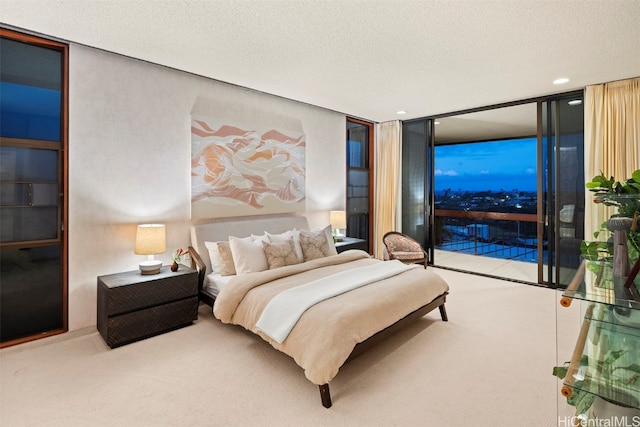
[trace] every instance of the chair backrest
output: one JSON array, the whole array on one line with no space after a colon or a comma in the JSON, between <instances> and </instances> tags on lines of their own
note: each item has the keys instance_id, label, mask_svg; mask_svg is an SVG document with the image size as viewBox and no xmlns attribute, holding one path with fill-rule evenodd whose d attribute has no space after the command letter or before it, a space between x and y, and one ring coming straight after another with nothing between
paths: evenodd
<instances>
[{"instance_id":1,"label":"chair backrest","mask_svg":"<svg viewBox=\"0 0 640 427\"><path fill-rule=\"evenodd\" d=\"M409 236L399 232L391 231L386 233L383 237L383 242L386 248L389 253L398 252L423 252L422 246L415 240Z\"/></svg>"}]
</instances>

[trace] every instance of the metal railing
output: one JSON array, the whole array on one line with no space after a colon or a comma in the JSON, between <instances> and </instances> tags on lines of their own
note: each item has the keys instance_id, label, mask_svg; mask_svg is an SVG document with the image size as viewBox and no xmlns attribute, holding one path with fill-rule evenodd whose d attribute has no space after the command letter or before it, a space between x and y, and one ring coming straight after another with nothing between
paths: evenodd
<instances>
[{"instance_id":1,"label":"metal railing","mask_svg":"<svg viewBox=\"0 0 640 427\"><path fill-rule=\"evenodd\" d=\"M513 260L532 262L538 262L539 244L537 230L537 216L533 214L516 214L493 212L465 211L435 209L435 248L448 251ZM542 241L542 247L546 249L546 244Z\"/></svg>"}]
</instances>

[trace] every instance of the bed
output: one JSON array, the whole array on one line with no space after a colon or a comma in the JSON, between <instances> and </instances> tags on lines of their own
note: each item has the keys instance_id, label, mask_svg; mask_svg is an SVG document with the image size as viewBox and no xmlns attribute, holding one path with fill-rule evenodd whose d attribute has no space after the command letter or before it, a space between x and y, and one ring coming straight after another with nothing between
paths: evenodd
<instances>
[{"instance_id":1,"label":"bed","mask_svg":"<svg viewBox=\"0 0 640 427\"><path fill-rule=\"evenodd\" d=\"M256 271L239 271L234 274L220 274L218 255L212 251L212 243L236 240L234 236L257 239L262 235L265 242L299 229L300 240L311 236L320 237L320 231L311 231L306 217L294 215L220 219L192 225L190 252L193 266L199 271L199 289L201 301L211 306L214 316L224 323L239 325L259 336L278 350L292 357L303 369L308 380L319 387L322 405L327 408L332 406L329 384L343 365L408 323L437 308L443 321L447 321L445 303L449 288L446 282L430 269L417 265L407 265L397 261L383 261L372 258L362 250L350 250L339 254L335 251L313 258ZM264 243L265 252L273 248L269 243ZM306 239L302 245L307 256ZM241 259L233 259L237 263L243 264Z\"/></svg>"}]
</instances>

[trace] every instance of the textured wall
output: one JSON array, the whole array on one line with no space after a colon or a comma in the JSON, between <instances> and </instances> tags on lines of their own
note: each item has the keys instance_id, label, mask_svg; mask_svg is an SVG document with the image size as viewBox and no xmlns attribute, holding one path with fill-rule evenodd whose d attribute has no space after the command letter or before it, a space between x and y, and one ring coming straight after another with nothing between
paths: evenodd
<instances>
[{"instance_id":1,"label":"textured wall","mask_svg":"<svg viewBox=\"0 0 640 427\"><path fill-rule=\"evenodd\" d=\"M170 263L172 250L189 245L190 205L190 116L192 112L239 122L303 130L306 136L306 213L312 226L328 225L328 210L345 208L345 116L338 113L94 49L74 44L70 46L69 109L69 330L96 325L96 276L136 269L143 257L133 253L135 228L138 223L158 222L167 224L167 252L156 257Z\"/></svg>"}]
</instances>

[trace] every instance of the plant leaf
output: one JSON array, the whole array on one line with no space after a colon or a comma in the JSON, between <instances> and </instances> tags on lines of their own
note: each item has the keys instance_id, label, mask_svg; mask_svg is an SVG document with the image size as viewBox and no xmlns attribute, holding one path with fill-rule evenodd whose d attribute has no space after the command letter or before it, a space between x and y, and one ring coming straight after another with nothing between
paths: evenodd
<instances>
[{"instance_id":1,"label":"plant leaf","mask_svg":"<svg viewBox=\"0 0 640 427\"><path fill-rule=\"evenodd\" d=\"M568 371L568 366L557 366L553 368L553 375L561 379L564 379Z\"/></svg>"},{"instance_id":2,"label":"plant leaf","mask_svg":"<svg viewBox=\"0 0 640 427\"><path fill-rule=\"evenodd\" d=\"M579 390L574 389L574 393L573 398L575 395L574 404L576 408L576 414L583 414L587 412L592 405L595 398L595 395Z\"/></svg>"}]
</instances>

